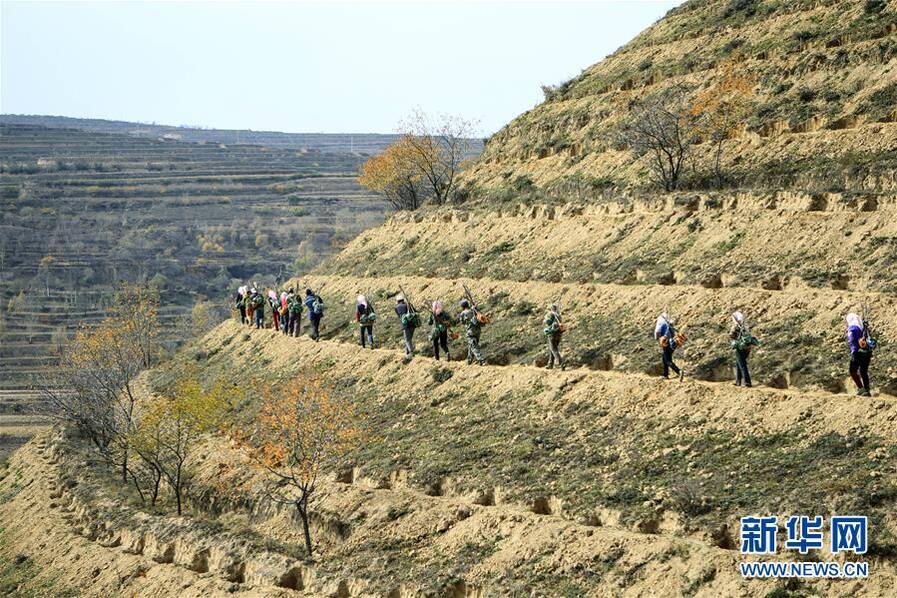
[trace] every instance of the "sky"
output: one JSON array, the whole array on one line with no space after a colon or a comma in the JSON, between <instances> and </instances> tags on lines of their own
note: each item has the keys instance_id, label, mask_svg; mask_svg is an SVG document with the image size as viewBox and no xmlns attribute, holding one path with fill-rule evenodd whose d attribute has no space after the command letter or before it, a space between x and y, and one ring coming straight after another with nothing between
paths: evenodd
<instances>
[{"instance_id":1,"label":"sky","mask_svg":"<svg viewBox=\"0 0 897 598\"><path fill-rule=\"evenodd\" d=\"M29 2L1 0L0 5L0 112L10 114L43 114L209 127L297 132L391 133L413 109L456 115L479 122L480 134L490 134L543 99L540 85L563 82L617 49L680 2L671 0L543 1L257 2Z\"/></svg>"}]
</instances>

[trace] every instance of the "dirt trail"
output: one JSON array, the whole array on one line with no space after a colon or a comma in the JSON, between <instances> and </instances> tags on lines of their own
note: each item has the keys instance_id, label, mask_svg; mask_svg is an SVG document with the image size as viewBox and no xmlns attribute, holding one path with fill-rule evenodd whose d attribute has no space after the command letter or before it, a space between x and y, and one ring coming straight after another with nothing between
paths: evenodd
<instances>
[{"instance_id":1,"label":"dirt trail","mask_svg":"<svg viewBox=\"0 0 897 598\"><path fill-rule=\"evenodd\" d=\"M375 327L381 340L392 337L391 346L401 346L391 304L400 286L415 300L418 309L424 310L433 298L451 301L460 295L463 283L472 286L486 310L504 309L496 318L497 325L505 327L497 340L492 326L482 333L491 358L526 346L528 364L544 354L540 320L548 303L559 302L567 323L574 329L565 336L564 352L580 351L580 361L599 370L647 371L657 367L658 361L651 335L657 315L665 310L673 314L689 336L686 347L676 355L690 366L689 375L712 381L731 381L732 353L726 336L730 312L739 307L747 312L753 331L764 343L754 354L754 382L779 387L813 387L841 393L854 388L846 372L846 350L843 339L843 315L864 305L871 314L878 314L874 328L881 339L897 338L897 320L885 316L897 310L897 297L886 294L870 294L831 290L806 290L712 289L683 285L659 285L573 284L460 278L450 279L401 276L363 278L319 275L305 277L302 282L323 289L330 306L325 321L331 327L345 326L336 337L347 341L356 329L349 324L356 294L363 291L374 299L382 316ZM897 352L885 342L874 357L872 369L874 391L888 396L897 392ZM426 327L417 334L419 346L427 351ZM508 359L519 363L519 355L509 354ZM606 318L595 323L596 314Z\"/></svg>"},{"instance_id":2,"label":"dirt trail","mask_svg":"<svg viewBox=\"0 0 897 598\"><path fill-rule=\"evenodd\" d=\"M249 329L233 321L226 321L204 338L205 347L220 348L227 338L228 351L248 364L264 358L268 369L282 373L323 362L327 372L334 377L348 376L357 371L380 371L382 379L392 378L397 367L401 372L401 378L383 386L383 390L391 394L405 391L428 381L434 366L452 369L452 385L469 390L474 387L497 399L522 389L543 388L537 399L548 411L584 401L600 401L609 410L624 415L638 413L640 417L684 418L697 425L724 424L743 433L781 431L802 423L808 432L837 431L843 433L873 433L897 444L897 402L891 397L866 399L823 392L755 387L751 388L734 387L730 384L688 380L681 383L640 374L588 370L584 368L551 371L531 366L470 366L455 362L436 362L430 358L419 356L406 363L402 353L393 349L364 350L351 344L326 341L315 342L306 337L289 338L270 330ZM240 347L236 338L247 333L258 349L252 356Z\"/></svg>"}]
</instances>

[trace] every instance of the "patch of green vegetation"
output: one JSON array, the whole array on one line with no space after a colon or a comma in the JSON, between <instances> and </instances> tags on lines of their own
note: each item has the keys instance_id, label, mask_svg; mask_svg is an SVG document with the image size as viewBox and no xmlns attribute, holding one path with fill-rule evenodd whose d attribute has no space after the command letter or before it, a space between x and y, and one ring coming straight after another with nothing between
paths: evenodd
<instances>
[{"instance_id":1,"label":"patch of green vegetation","mask_svg":"<svg viewBox=\"0 0 897 598\"><path fill-rule=\"evenodd\" d=\"M47 596L52 596L62 598L78 596L77 592L61 587L57 584L35 581L41 569L28 555L14 552L8 544L5 527L0 526L0 595L18 598L35 598Z\"/></svg>"},{"instance_id":2,"label":"patch of green vegetation","mask_svg":"<svg viewBox=\"0 0 897 598\"><path fill-rule=\"evenodd\" d=\"M857 114L865 114L874 119L878 119L882 118L893 111L897 105L897 83L891 83L875 91L862 101L860 103L857 109Z\"/></svg>"},{"instance_id":3,"label":"patch of green vegetation","mask_svg":"<svg viewBox=\"0 0 897 598\"><path fill-rule=\"evenodd\" d=\"M23 485L22 473L21 469L17 468L11 471L8 468L8 463L5 462L2 480L7 486L6 490L0 493L0 505L8 502L15 498L22 489ZM12 475L12 480L7 479Z\"/></svg>"},{"instance_id":4,"label":"patch of green vegetation","mask_svg":"<svg viewBox=\"0 0 897 598\"><path fill-rule=\"evenodd\" d=\"M723 253L731 251L738 247L744 238L746 234L744 230L737 231L726 241L721 242L714 246L713 251Z\"/></svg>"},{"instance_id":5,"label":"patch of green vegetation","mask_svg":"<svg viewBox=\"0 0 897 598\"><path fill-rule=\"evenodd\" d=\"M443 367L439 367L438 365L431 368L431 376L433 380L436 384L441 384L449 380L453 375L453 370L449 368Z\"/></svg>"}]
</instances>

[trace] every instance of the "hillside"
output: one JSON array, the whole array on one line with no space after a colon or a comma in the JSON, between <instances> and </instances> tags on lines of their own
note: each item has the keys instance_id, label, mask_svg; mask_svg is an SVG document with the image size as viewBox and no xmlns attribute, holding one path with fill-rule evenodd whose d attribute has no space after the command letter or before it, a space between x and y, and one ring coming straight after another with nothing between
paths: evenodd
<instances>
[{"instance_id":1,"label":"hillside","mask_svg":"<svg viewBox=\"0 0 897 598\"><path fill-rule=\"evenodd\" d=\"M0 388L23 388L29 375L50 362L52 350L80 322L90 323L103 315L111 290L120 281L152 281L163 293L161 320L171 343L190 337L190 309L199 298L210 299L221 314L230 312L230 296L239 281L254 278L263 284L312 267L362 230L381 221L386 206L355 183L361 157L313 150L289 150L247 145L198 144L20 125L0 125L0 165L3 175L0 217L0 323Z\"/></svg>"},{"instance_id":2,"label":"hillside","mask_svg":"<svg viewBox=\"0 0 897 598\"><path fill-rule=\"evenodd\" d=\"M139 506L99 469L78 467L90 450L75 439L44 434L14 455L0 483L1 554L11 559L10 547L27 556L26 591L68 591L83 595L138 594L156 596L222 594L342 596L644 595L685 596L843 595L882 596L894 591L894 487L890 478L896 467L894 399L857 400L852 397L764 388L740 389L711 382L666 383L645 375L576 369L552 372L518 365L471 367L457 363L436 365L425 356L406 363L398 350L365 351L339 342L287 338L269 331L251 331L232 321L222 324L184 356L210 379L277 381L299 371L316 371L353 396L368 440L352 455L352 469L332 472L321 484L312 522L320 551L313 563L300 556L300 533L293 513L250 492L242 457L231 443L211 441L197 461L191 517L178 518ZM862 511L873 519L870 580L790 583L742 580L737 572L737 517L746 512ZM163 384L182 367L173 363L151 374L151 384Z\"/></svg>"},{"instance_id":3,"label":"hillside","mask_svg":"<svg viewBox=\"0 0 897 598\"><path fill-rule=\"evenodd\" d=\"M318 289L326 304L321 340L312 341L305 318L300 339L226 320L135 380L138 417L169 400L186 378L231 397L225 424L204 435L183 469L189 472L187 509L177 517L169 482L154 505L96 460L91 444L70 429L45 430L11 456L0 475L0 587L34 595L437 597L548 596L727 598L881 597L897 595L897 181L893 164L897 131L888 97L895 75L894 2L796 2L688 1L612 56L550 94L552 98L496 134L464 175L469 201L395 214L357 234L308 271L286 272L284 286ZM631 91L714 77L725 47L740 48L761 73L761 106L781 124L768 128L765 115L727 147L726 163L740 187L660 193L649 188L632 156L594 141L622 115L610 107ZM295 376L312 376L324 382L322 429L342 418L337 399L347 402L358 435L343 459L322 468L309 516L316 552L307 558L300 515L271 496L271 461L253 467L250 449L259 422L279 421L288 432L309 430L301 414L273 415L264 409L272 396L292 405ZM491 320L482 333L483 366L466 364L464 337L450 341L451 360L434 361L426 323L416 334L417 354L407 358L393 304L401 289L422 312L437 298L455 315L466 284ZM783 548L787 516L867 515L869 550L861 555ZM868 562L867 579L745 579L738 564L755 561ZM845 315L863 312L880 342L871 361L871 396L860 396L848 372ZM761 344L749 356L754 387L735 387L729 320L734 309L743 310ZM741 555L740 517L778 515L778 551L768 556ZM656 317L668 311L688 340L675 353L683 379L661 379L661 352L652 334ZM557 303L568 329L560 346L567 368L548 370L543 318L550 304ZM375 349L361 349L354 315L356 295L367 295L377 312ZM817 102L837 82L850 88L838 109ZM818 119L806 127L798 92L805 86ZM277 446L264 454L275 460L292 453ZM181 147L175 142L131 140L164 148ZM305 184L286 173L275 185Z\"/></svg>"},{"instance_id":4,"label":"hillside","mask_svg":"<svg viewBox=\"0 0 897 598\"><path fill-rule=\"evenodd\" d=\"M303 149L342 154L357 153L375 154L397 139L398 135L391 134L287 133L266 131L207 129L184 126L172 126L97 119L86 119L55 116L2 114L0 118L0 124L39 126L57 129L73 129L93 133L115 134L144 139L166 139L186 142L255 145L283 149Z\"/></svg>"},{"instance_id":5,"label":"hillside","mask_svg":"<svg viewBox=\"0 0 897 598\"><path fill-rule=\"evenodd\" d=\"M755 97L742 134L726 144L721 164L736 186L766 189L793 188L840 192L893 192L897 187L897 10L894 2L850 0L691 0L679 6L606 59L583 70L580 75L548 91L546 101L515 119L488 140L481 159L465 176L471 194L505 197L534 185L550 195L588 199L602 197L605 189L616 187L641 187L649 185L646 163L636 159L615 140L614 129L626 115L631 101L682 85L694 95L720 79L726 60L733 60L756 77ZM698 145L684 186L703 187L713 154L712 143Z\"/></svg>"}]
</instances>

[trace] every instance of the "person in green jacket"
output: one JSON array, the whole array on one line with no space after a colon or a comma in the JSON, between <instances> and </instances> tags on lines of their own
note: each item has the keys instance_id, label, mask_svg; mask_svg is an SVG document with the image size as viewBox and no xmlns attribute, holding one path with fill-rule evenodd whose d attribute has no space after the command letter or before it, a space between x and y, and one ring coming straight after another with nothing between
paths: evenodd
<instances>
[{"instance_id":1,"label":"person in green jacket","mask_svg":"<svg viewBox=\"0 0 897 598\"><path fill-rule=\"evenodd\" d=\"M557 304L551 304L543 320L544 327L543 332L547 338L549 354L548 369L552 369L556 361L560 369L564 369L564 361L559 351L559 347L564 330Z\"/></svg>"},{"instance_id":2,"label":"person in green jacket","mask_svg":"<svg viewBox=\"0 0 897 598\"><path fill-rule=\"evenodd\" d=\"M303 304L302 300L295 293L293 288L289 288L286 301L287 311L287 321L286 334L291 336L298 337L300 333Z\"/></svg>"},{"instance_id":3,"label":"person in green jacket","mask_svg":"<svg viewBox=\"0 0 897 598\"><path fill-rule=\"evenodd\" d=\"M735 353L735 366L736 376L735 385L739 386L752 387L752 382L748 366L748 359L754 346L759 346L759 341L751 333L750 328L745 317L741 311L734 311L731 316L731 323L729 331L729 336L731 340L731 345Z\"/></svg>"},{"instance_id":4,"label":"person in green jacket","mask_svg":"<svg viewBox=\"0 0 897 598\"><path fill-rule=\"evenodd\" d=\"M432 303L432 310L428 322L432 328L428 338L433 344L434 354L434 358L438 361L440 357L440 346L444 352L446 362L451 360L448 343L450 329L455 323L454 319L444 308L442 301L437 300Z\"/></svg>"}]
</instances>

